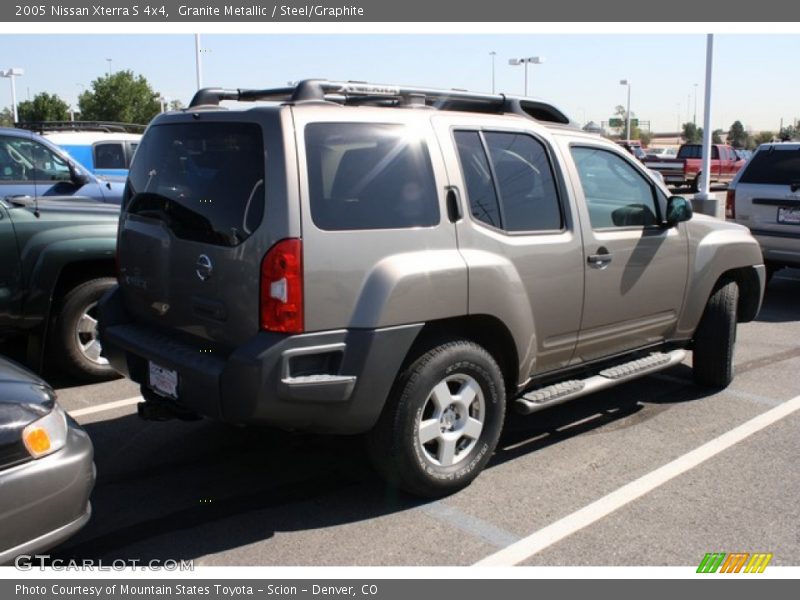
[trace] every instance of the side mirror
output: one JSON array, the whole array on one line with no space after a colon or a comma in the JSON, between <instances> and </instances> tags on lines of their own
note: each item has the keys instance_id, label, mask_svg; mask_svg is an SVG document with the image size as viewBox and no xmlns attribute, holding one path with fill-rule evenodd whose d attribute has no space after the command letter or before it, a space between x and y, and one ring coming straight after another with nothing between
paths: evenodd
<instances>
[{"instance_id":1,"label":"side mirror","mask_svg":"<svg viewBox=\"0 0 800 600\"><path fill-rule=\"evenodd\" d=\"M90 182L89 177L84 173L78 169L74 163L70 161L68 164L70 174L70 178L73 183L77 185L81 186L85 185Z\"/></svg>"},{"instance_id":2,"label":"side mirror","mask_svg":"<svg viewBox=\"0 0 800 600\"><path fill-rule=\"evenodd\" d=\"M673 196L668 199L667 204L666 219L665 223L666 227L675 227L678 223L690 220L693 215L693 210L690 202L683 197L679 196Z\"/></svg>"}]
</instances>

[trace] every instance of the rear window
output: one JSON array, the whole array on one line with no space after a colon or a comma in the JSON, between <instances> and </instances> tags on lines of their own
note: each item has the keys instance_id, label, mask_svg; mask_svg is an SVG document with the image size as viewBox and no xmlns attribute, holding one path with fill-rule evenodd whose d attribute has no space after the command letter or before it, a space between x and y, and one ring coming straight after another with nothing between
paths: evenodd
<instances>
[{"instance_id":1,"label":"rear window","mask_svg":"<svg viewBox=\"0 0 800 600\"><path fill-rule=\"evenodd\" d=\"M101 144L95 144L94 149L95 159L94 163L96 168L105 169L123 169L127 168L124 148L122 143L103 143Z\"/></svg>"},{"instance_id":2,"label":"rear window","mask_svg":"<svg viewBox=\"0 0 800 600\"><path fill-rule=\"evenodd\" d=\"M130 171L123 204L129 213L164 221L178 238L234 247L247 239L259 226L264 214L264 152L261 130L255 123L213 123L167 124L152 127L140 143Z\"/></svg>"},{"instance_id":3,"label":"rear window","mask_svg":"<svg viewBox=\"0 0 800 600\"><path fill-rule=\"evenodd\" d=\"M749 161L739 181L743 183L789 185L800 182L800 148L794 147L783 149L777 147L757 152Z\"/></svg>"},{"instance_id":4,"label":"rear window","mask_svg":"<svg viewBox=\"0 0 800 600\"><path fill-rule=\"evenodd\" d=\"M703 146L701 145L685 145L680 147L676 158L691 159L701 159ZM719 159L719 151L717 146L712 146L712 159Z\"/></svg>"},{"instance_id":5,"label":"rear window","mask_svg":"<svg viewBox=\"0 0 800 600\"><path fill-rule=\"evenodd\" d=\"M409 128L401 125L365 123L312 123L305 128L305 139L312 220L322 230L351 230L429 227L438 224L440 218L436 185L427 146L423 140Z\"/></svg>"}]
</instances>

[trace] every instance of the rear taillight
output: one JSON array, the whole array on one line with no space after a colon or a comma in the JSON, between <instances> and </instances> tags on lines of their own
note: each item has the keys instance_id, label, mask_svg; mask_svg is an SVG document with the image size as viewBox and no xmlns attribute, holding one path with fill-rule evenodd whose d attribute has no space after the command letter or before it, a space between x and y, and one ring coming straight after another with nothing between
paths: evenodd
<instances>
[{"instance_id":1,"label":"rear taillight","mask_svg":"<svg viewBox=\"0 0 800 600\"><path fill-rule=\"evenodd\" d=\"M735 189L728 188L726 195L725 213L726 219L735 219Z\"/></svg>"},{"instance_id":2,"label":"rear taillight","mask_svg":"<svg viewBox=\"0 0 800 600\"><path fill-rule=\"evenodd\" d=\"M301 333L304 329L302 246L301 239L285 239L275 244L265 255L261 264L260 305L260 325L262 330L289 333Z\"/></svg>"}]
</instances>

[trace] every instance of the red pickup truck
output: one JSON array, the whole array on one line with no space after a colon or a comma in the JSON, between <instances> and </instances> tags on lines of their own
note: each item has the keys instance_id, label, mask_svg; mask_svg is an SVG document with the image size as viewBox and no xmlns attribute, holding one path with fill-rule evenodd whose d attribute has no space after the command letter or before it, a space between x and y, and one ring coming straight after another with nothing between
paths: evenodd
<instances>
[{"instance_id":1,"label":"red pickup truck","mask_svg":"<svg viewBox=\"0 0 800 600\"><path fill-rule=\"evenodd\" d=\"M643 164L650 169L657 171L662 175L667 185L679 187L689 184L694 192L698 191L700 173L702 165L702 144L683 144L679 149L676 158L646 159ZM713 144L712 146L710 182L726 183L731 181L736 174L745 163L737 154L732 146L721 144Z\"/></svg>"}]
</instances>

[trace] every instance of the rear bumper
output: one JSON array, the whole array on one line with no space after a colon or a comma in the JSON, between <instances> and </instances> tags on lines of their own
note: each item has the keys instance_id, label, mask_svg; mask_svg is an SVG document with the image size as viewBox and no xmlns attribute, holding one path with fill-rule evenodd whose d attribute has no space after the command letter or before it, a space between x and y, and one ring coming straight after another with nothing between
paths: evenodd
<instances>
[{"instance_id":1,"label":"rear bumper","mask_svg":"<svg viewBox=\"0 0 800 600\"><path fill-rule=\"evenodd\" d=\"M95 480L92 445L88 435L75 424L71 422L66 446L54 454L0 471L0 565L11 562L18 555L35 553L53 547L69 537L86 524L92 514L89 499Z\"/></svg>"},{"instance_id":2,"label":"rear bumper","mask_svg":"<svg viewBox=\"0 0 800 600\"><path fill-rule=\"evenodd\" d=\"M199 340L181 339L134 322L126 313L118 287L100 303L100 334L104 355L115 369L142 385L144 397L150 396L149 361L177 373L177 404L186 409L223 421L245 424L266 424L286 428L331 433L359 433L369 430L377 420L396 375L422 324L417 324L371 330L361 329L339 330L293 335L259 332L232 352L208 351Z\"/></svg>"},{"instance_id":3,"label":"rear bumper","mask_svg":"<svg viewBox=\"0 0 800 600\"><path fill-rule=\"evenodd\" d=\"M772 232L761 230L751 230L751 232L758 241L761 246L765 261L773 264L800 267L800 228L799 226L797 234L778 232Z\"/></svg>"}]
</instances>

